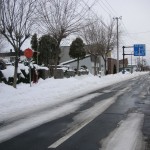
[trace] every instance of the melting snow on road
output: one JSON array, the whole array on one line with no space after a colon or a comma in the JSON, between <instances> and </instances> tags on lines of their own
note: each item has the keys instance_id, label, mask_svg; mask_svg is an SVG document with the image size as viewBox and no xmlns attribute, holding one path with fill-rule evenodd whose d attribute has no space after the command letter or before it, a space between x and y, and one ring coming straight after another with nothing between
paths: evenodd
<instances>
[{"instance_id":1,"label":"melting snow on road","mask_svg":"<svg viewBox=\"0 0 150 150\"><path fill-rule=\"evenodd\" d=\"M142 141L143 136L142 138L141 127L143 123L144 115L145 114L137 113L131 113L127 118L127 119L121 122L120 126L111 133L107 138L102 141L102 146L101 150L140 150L142 149L144 145Z\"/></svg>"},{"instance_id":2,"label":"melting snow on road","mask_svg":"<svg viewBox=\"0 0 150 150\"><path fill-rule=\"evenodd\" d=\"M41 112L42 111L35 113L37 114L32 114L23 118L20 119L9 124L4 126L5 127L0 128L0 142L7 140L28 130L47 122L51 121L64 116L73 112L77 110L80 106L88 101L89 101L93 98L99 96L97 95L101 95L98 93L93 93L81 98L79 98L76 100L72 102L70 102L63 104L60 106L53 109L49 109Z\"/></svg>"},{"instance_id":3,"label":"melting snow on road","mask_svg":"<svg viewBox=\"0 0 150 150\"><path fill-rule=\"evenodd\" d=\"M37 84L32 84L32 87L29 86L29 84L19 84L16 89L3 83L0 83L0 122L3 126L3 123L12 122L12 124L5 127L1 126L0 135L0 141L14 136L25 131L43 123L66 115L73 112L78 109L81 105L85 103L97 95L86 95L88 93L110 85L112 85L129 79L133 79L141 75L148 74L148 72L136 72L132 74L121 74L111 75L105 76L101 78L91 75L91 74L83 76L77 76L73 78L65 79L60 79L56 80L52 78L44 80L40 79ZM89 96L84 99L79 99L75 102L70 102L71 99L75 99L81 96L85 95ZM38 110L43 110L50 107L49 111L45 111L40 114L35 114ZM115 101L110 100L110 104ZM19 121L17 118L22 118ZM18 120L13 122L16 118ZM47 115L51 113L53 115ZM23 116L29 116L26 118ZM109 104L105 106L110 106ZM16 134L16 129L18 131ZM29 114L33 114L33 116ZM63 103L63 108L62 106ZM88 116L91 117L93 116Z\"/></svg>"},{"instance_id":4,"label":"melting snow on road","mask_svg":"<svg viewBox=\"0 0 150 150\"><path fill-rule=\"evenodd\" d=\"M95 90L124 81L129 79L134 78L140 75L148 74L148 72L135 72L132 74L122 74L108 75L101 78L91 75L91 74L83 76L77 76L73 78L55 79L51 78L44 80L40 79L38 83L36 84L32 84L32 87L29 86L29 84L21 84L17 85L17 89L15 89L11 86L5 85L4 83L0 83L0 122L17 116L23 115L32 111L44 108L48 106L54 106L58 104L76 97L81 96Z\"/></svg>"},{"instance_id":5,"label":"melting snow on road","mask_svg":"<svg viewBox=\"0 0 150 150\"><path fill-rule=\"evenodd\" d=\"M62 144L64 142L72 136L79 131L88 124L92 121L98 116L104 112L108 107L116 101L117 97L118 96L122 93L120 92L117 94L113 96L115 97L107 99L106 99L97 103L92 107L78 114L72 119L74 119L74 123L73 121L70 125L67 125L70 127L66 133L68 134L65 135L57 141L48 147L49 148L55 148Z\"/></svg>"}]
</instances>

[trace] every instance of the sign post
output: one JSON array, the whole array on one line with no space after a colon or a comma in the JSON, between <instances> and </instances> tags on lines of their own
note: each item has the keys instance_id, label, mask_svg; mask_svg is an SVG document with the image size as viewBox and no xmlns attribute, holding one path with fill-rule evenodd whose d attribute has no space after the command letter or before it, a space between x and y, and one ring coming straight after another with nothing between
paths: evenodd
<instances>
[{"instance_id":1,"label":"sign post","mask_svg":"<svg viewBox=\"0 0 150 150\"><path fill-rule=\"evenodd\" d=\"M146 55L145 50L145 44L134 44L134 56L145 56Z\"/></svg>"},{"instance_id":2,"label":"sign post","mask_svg":"<svg viewBox=\"0 0 150 150\"><path fill-rule=\"evenodd\" d=\"M125 71L124 68L125 70L124 65L124 56L127 55L131 55L131 64L132 62L132 55L137 56L139 56L139 64L140 62L140 56L145 56L146 54L146 50L145 46L146 48L145 44L134 44L134 46L125 46L121 47L123 48L123 75ZM130 53L132 54L125 54L124 49L127 48L134 48L134 54ZM133 72L133 68L131 68L131 72ZM132 67L132 64L131 65Z\"/></svg>"},{"instance_id":3,"label":"sign post","mask_svg":"<svg viewBox=\"0 0 150 150\"><path fill-rule=\"evenodd\" d=\"M124 46L122 47L123 49L123 73L122 71L123 75L125 73L124 60L124 56L127 55L132 55L130 56L134 55L132 53L130 54L125 54L124 49L127 48L133 48L133 46Z\"/></svg>"},{"instance_id":4,"label":"sign post","mask_svg":"<svg viewBox=\"0 0 150 150\"><path fill-rule=\"evenodd\" d=\"M28 58L32 58L33 54L33 53L32 49L28 48L26 50L25 48L24 55Z\"/></svg>"},{"instance_id":5,"label":"sign post","mask_svg":"<svg viewBox=\"0 0 150 150\"><path fill-rule=\"evenodd\" d=\"M29 74L30 86L31 88L31 68L30 64L32 56L33 56L33 52L32 49L28 48L26 50L25 48L24 54L26 57L29 63Z\"/></svg>"},{"instance_id":6,"label":"sign post","mask_svg":"<svg viewBox=\"0 0 150 150\"><path fill-rule=\"evenodd\" d=\"M141 70L140 67L141 69L140 64L141 66L140 60L140 56L142 56L142 57L146 55L145 46L145 44L134 44L134 56L139 56L139 58L138 69Z\"/></svg>"}]
</instances>

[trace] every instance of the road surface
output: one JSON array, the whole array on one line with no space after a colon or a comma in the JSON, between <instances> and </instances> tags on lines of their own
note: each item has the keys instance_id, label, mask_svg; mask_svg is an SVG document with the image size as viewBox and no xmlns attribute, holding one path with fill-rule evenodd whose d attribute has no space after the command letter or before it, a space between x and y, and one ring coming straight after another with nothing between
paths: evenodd
<instances>
[{"instance_id":1,"label":"road surface","mask_svg":"<svg viewBox=\"0 0 150 150\"><path fill-rule=\"evenodd\" d=\"M83 96L69 101L72 102L88 97L91 97L91 99L85 103L82 104L75 112L67 114L59 119L55 119L18 135L7 140L0 141L0 150L119 150L121 147L121 150L146 150L150 149L149 141L150 133L150 75L144 75L104 88L98 90ZM0 132L2 132L4 127L10 126L11 122L5 123L0 126ZM18 121L14 120L13 124L16 122Z\"/></svg>"}]
</instances>

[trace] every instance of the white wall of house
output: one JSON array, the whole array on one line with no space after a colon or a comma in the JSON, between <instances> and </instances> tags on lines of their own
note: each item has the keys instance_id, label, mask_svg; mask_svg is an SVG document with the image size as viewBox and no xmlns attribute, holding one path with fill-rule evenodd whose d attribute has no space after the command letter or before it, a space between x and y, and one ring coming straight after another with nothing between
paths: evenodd
<instances>
[{"instance_id":1,"label":"white wall of house","mask_svg":"<svg viewBox=\"0 0 150 150\"><path fill-rule=\"evenodd\" d=\"M85 58L80 60L79 63L79 68L81 68L81 66L86 66L92 75L93 73L94 75L94 62L91 61L91 59L90 55L86 56ZM105 68L103 67L105 67L104 62L102 58L101 57L96 65L96 68L100 75L101 73L102 76L105 75L104 70L105 72ZM77 60L75 59L70 60L65 62L60 63L60 65L65 65L69 66L69 68L74 70L75 69L77 68Z\"/></svg>"},{"instance_id":2,"label":"white wall of house","mask_svg":"<svg viewBox=\"0 0 150 150\"><path fill-rule=\"evenodd\" d=\"M69 55L69 48L71 47L67 46L63 46L62 48L61 46L60 62L61 65L69 65L69 68L72 69L76 69L77 67L77 63L76 59L72 59ZM94 63L95 62L91 61L91 56L89 55L88 54L85 58L80 60L79 65L79 69L80 67L85 65L87 67L91 74L94 74ZM100 70L101 72L101 74L102 76L106 74L104 74L105 69L104 66L105 68L104 62L101 56L100 56L98 61L96 65L98 73Z\"/></svg>"},{"instance_id":3,"label":"white wall of house","mask_svg":"<svg viewBox=\"0 0 150 150\"><path fill-rule=\"evenodd\" d=\"M81 68L81 66L86 66L91 73L92 73L92 65L90 56L89 56L85 57L85 58L80 60L79 63L79 68ZM65 62L59 63L62 65L68 65L70 69L74 69L73 70L77 68L77 60L75 59L70 60Z\"/></svg>"},{"instance_id":4,"label":"white wall of house","mask_svg":"<svg viewBox=\"0 0 150 150\"><path fill-rule=\"evenodd\" d=\"M100 58L100 67L101 75L104 76L105 74L105 64L103 59L100 55L99 60Z\"/></svg>"}]
</instances>

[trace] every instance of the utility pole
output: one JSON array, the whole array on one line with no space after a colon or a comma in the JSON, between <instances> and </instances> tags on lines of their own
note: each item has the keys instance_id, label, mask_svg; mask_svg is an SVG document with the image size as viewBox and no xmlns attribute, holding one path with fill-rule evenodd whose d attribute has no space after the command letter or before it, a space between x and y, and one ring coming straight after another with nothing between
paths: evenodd
<instances>
[{"instance_id":1,"label":"utility pole","mask_svg":"<svg viewBox=\"0 0 150 150\"><path fill-rule=\"evenodd\" d=\"M2 4L2 0L0 0L0 17L1 19L1 14Z\"/></svg>"},{"instance_id":2,"label":"utility pole","mask_svg":"<svg viewBox=\"0 0 150 150\"><path fill-rule=\"evenodd\" d=\"M117 73L119 73L119 40L118 27L118 20L123 18L122 17L123 16L117 17L116 17L112 19L116 19L117 23Z\"/></svg>"},{"instance_id":3,"label":"utility pole","mask_svg":"<svg viewBox=\"0 0 150 150\"><path fill-rule=\"evenodd\" d=\"M125 54L125 53L124 49L127 48L133 48L133 46L124 46L122 47L123 49L123 73L122 71L123 75L125 72L125 68L124 61L125 57L124 59L125 55L132 55L130 56L134 55L132 53L130 54Z\"/></svg>"},{"instance_id":4,"label":"utility pole","mask_svg":"<svg viewBox=\"0 0 150 150\"><path fill-rule=\"evenodd\" d=\"M132 57L133 53L131 51L131 75L133 73L133 69L132 62Z\"/></svg>"}]
</instances>

